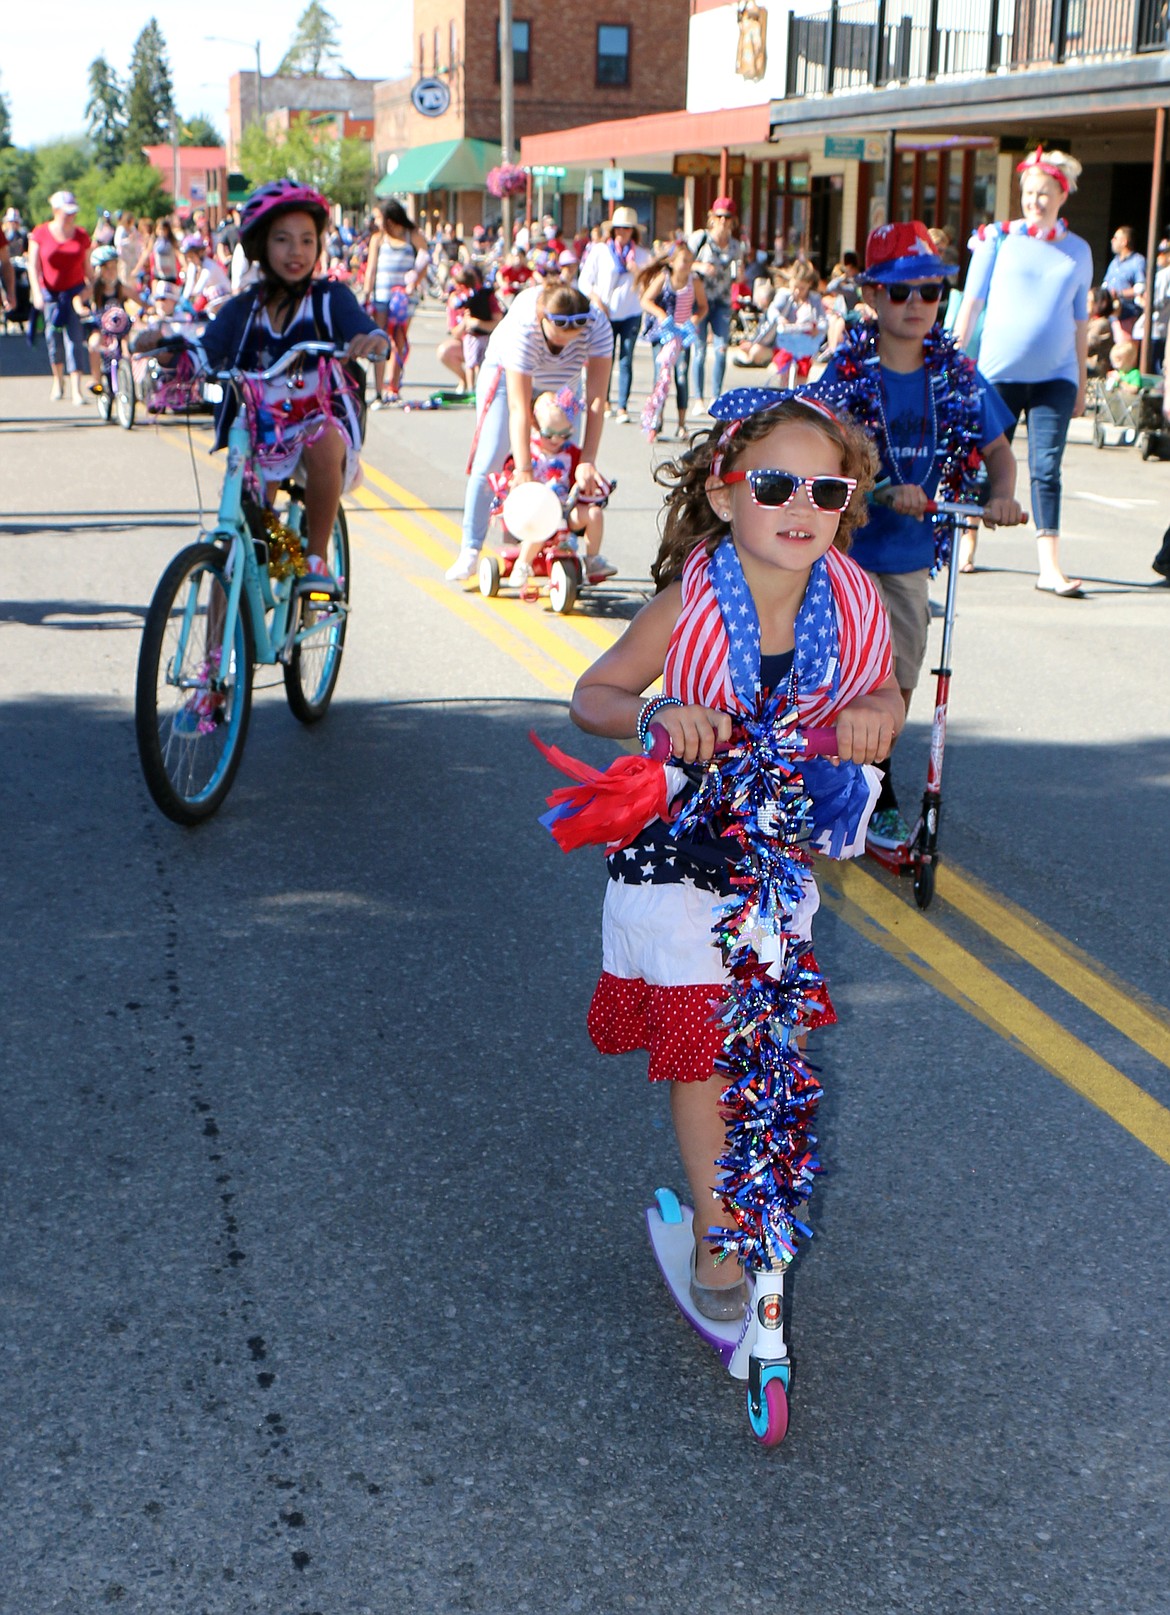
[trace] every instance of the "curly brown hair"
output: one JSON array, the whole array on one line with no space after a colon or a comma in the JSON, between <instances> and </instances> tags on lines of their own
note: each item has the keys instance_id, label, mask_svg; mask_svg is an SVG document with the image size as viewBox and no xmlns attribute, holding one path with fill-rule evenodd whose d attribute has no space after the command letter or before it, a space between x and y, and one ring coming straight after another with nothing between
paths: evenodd
<instances>
[{"instance_id":1,"label":"curly brown hair","mask_svg":"<svg viewBox=\"0 0 1170 1615\"><path fill-rule=\"evenodd\" d=\"M650 572L659 593L678 578L690 553L701 543L711 555L731 529L718 517L706 495L706 486L725 426L719 422L692 438L689 448L677 459L660 464L654 472L655 480L668 490L664 504L660 547ZM866 496L873 487L879 461L870 440L856 424L833 414L832 419L795 398L786 398L774 407L744 419L724 453L723 470L731 470L749 445L762 439L778 425L793 424L816 427L841 451L841 474L856 480L857 486L839 521L833 547L847 552L853 532L866 521Z\"/></svg>"}]
</instances>

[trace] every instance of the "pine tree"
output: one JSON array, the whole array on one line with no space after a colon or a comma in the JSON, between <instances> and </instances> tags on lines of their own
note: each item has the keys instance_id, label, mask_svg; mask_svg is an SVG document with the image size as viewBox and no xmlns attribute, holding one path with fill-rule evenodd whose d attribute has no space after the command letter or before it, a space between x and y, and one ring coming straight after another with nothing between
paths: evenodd
<instances>
[{"instance_id":1,"label":"pine tree","mask_svg":"<svg viewBox=\"0 0 1170 1615\"><path fill-rule=\"evenodd\" d=\"M117 76L102 55L89 64L89 97L85 111L88 131L93 144L97 163L107 173L112 173L123 159L126 142L125 113L123 95Z\"/></svg>"},{"instance_id":2,"label":"pine tree","mask_svg":"<svg viewBox=\"0 0 1170 1615\"><path fill-rule=\"evenodd\" d=\"M152 17L135 42L130 69L130 86L126 103L127 120L126 151L131 160L139 160L143 146L165 143L170 137L170 123L174 109L172 84L165 41L156 19Z\"/></svg>"},{"instance_id":3,"label":"pine tree","mask_svg":"<svg viewBox=\"0 0 1170 1615\"><path fill-rule=\"evenodd\" d=\"M184 146L215 147L223 145L223 140L218 130L209 118L204 113L198 113L188 120L180 120L178 132L180 144Z\"/></svg>"},{"instance_id":4,"label":"pine tree","mask_svg":"<svg viewBox=\"0 0 1170 1615\"><path fill-rule=\"evenodd\" d=\"M318 76L325 64L340 61L338 26L335 19L319 0L311 0L299 19L293 41L277 69L278 75Z\"/></svg>"},{"instance_id":5,"label":"pine tree","mask_svg":"<svg viewBox=\"0 0 1170 1615\"><path fill-rule=\"evenodd\" d=\"M11 146L11 126L9 105L6 96L0 91L0 149Z\"/></svg>"}]
</instances>

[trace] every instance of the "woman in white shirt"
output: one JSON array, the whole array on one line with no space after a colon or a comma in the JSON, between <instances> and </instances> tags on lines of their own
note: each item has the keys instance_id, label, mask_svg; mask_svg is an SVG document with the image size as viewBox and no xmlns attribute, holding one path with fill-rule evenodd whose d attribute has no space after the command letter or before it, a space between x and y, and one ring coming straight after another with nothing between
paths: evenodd
<instances>
[{"instance_id":1,"label":"woman in white shirt","mask_svg":"<svg viewBox=\"0 0 1170 1615\"><path fill-rule=\"evenodd\" d=\"M651 254L640 246L636 211L630 207L618 207L610 220L611 232L608 240L597 244L589 253L581 270L578 284L596 308L607 315L613 329L613 351L618 357L618 405L614 419L620 423L629 422L628 404L631 389L634 350L642 321L642 308L636 284L637 276L651 261Z\"/></svg>"},{"instance_id":2,"label":"woman in white shirt","mask_svg":"<svg viewBox=\"0 0 1170 1615\"><path fill-rule=\"evenodd\" d=\"M575 481L587 495L598 488L595 461L603 426L605 401L612 361L612 335L608 319L577 289L551 279L544 286L522 290L491 335L477 383L477 416L465 499L461 550L445 577L458 582L474 576L487 530L492 500L488 474L501 470L510 452L515 464L512 486L532 480L530 439L532 402L539 393L567 388L580 399L584 377L584 436Z\"/></svg>"}]
</instances>

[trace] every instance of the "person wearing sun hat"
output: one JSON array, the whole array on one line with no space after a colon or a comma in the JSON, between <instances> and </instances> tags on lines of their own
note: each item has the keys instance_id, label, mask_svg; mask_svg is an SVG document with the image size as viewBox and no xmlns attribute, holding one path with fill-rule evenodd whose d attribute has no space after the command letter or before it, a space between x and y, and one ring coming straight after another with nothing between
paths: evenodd
<instances>
[{"instance_id":1,"label":"person wearing sun hat","mask_svg":"<svg viewBox=\"0 0 1170 1615\"><path fill-rule=\"evenodd\" d=\"M993 385L982 376L935 322L952 269L942 261L924 224L914 221L880 226L869 235L862 281L878 321L850 328L813 391L864 427L874 441L889 504L875 504L852 540L851 555L876 584L889 613L896 679L908 709L924 662L930 617L928 582L936 560L935 531L926 509L931 498L971 499L980 461L986 466L991 485L983 520L989 526L1017 524L1025 518L1014 497L1016 464L1005 433L1012 419ZM904 845L911 832L900 814L887 760L880 795L870 824L869 839L883 849Z\"/></svg>"},{"instance_id":2,"label":"person wearing sun hat","mask_svg":"<svg viewBox=\"0 0 1170 1615\"><path fill-rule=\"evenodd\" d=\"M640 245L637 213L631 206L620 206L612 213L610 238L590 252L580 271L578 285L595 307L608 316L613 329L614 353L618 360L618 400L614 418L617 423L629 422L628 406L632 383L634 349L641 326L642 312L636 284L637 276L650 261L651 254Z\"/></svg>"},{"instance_id":3,"label":"person wearing sun hat","mask_svg":"<svg viewBox=\"0 0 1170 1615\"><path fill-rule=\"evenodd\" d=\"M62 189L48 197L53 219L34 228L29 241L28 269L31 299L35 308L44 311L46 346L53 375L51 399L58 402L64 397L64 376L67 369L70 374L74 405L85 404L79 381L83 362L88 372L86 340L73 299L87 296L93 279L88 259L92 244L89 234L77 222L79 206L73 193ZM64 338L64 363L61 357L61 334Z\"/></svg>"},{"instance_id":4,"label":"person wearing sun hat","mask_svg":"<svg viewBox=\"0 0 1170 1615\"><path fill-rule=\"evenodd\" d=\"M1092 254L1087 242L1070 231L1059 212L1077 186L1082 164L1065 152L1037 147L1019 164L1021 219L981 226L969 243L972 255L955 328L956 339L965 347L981 310L985 310L979 353L979 366L996 387L1014 419L1007 433L1010 442L1022 412L1027 420L1031 502L1037 530L1038 590L1063 599L1083 598L1081 583L1066 576L1058 557L1061 498L1061 465L1070 420L1083 412L1087 384L1089 297L1093 282Z\"/></svg>"}]
</instances>

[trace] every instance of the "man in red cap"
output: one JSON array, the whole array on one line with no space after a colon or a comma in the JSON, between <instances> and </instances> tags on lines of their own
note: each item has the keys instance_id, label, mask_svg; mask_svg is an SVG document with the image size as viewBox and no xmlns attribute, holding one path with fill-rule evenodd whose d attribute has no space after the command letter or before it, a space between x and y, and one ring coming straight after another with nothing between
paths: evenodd
<instances>
[{"instance_id":1,"label":"man in red cap","mask_svg":"<svg viewBox=\"0 0 1170 1615\"><path fill-rule=\"evenodd\" d=\"M705 380L707 331L712 331L714 347L712 384L709 400L717 397L723 388L727 350L730 337L732 304L732 283L737 278L744 253L743 243L735 235L736 212L732 198L721 196L716 198L708 215L705 228L691 234L688 243L695 256L695 271L702 276L708 304L707 316L697 324L698 337L692 356L692 414L706 415L707 405L703 397Z\"/></svg>"},{"instance_id":2,"label":"man in red cap","mask_svg":"<svg viewBox=\"0 0 1170 1615\"><path fill-rule=\"evenodd\" d=\"M888 609L897 681L908 709L924 661L930 617L928 581L936 560L935 533L926 508L932 498L973 500L980 462L986 466L990 487L983 518L987 526L1018 524L1026 519L1014 496L1017 465L1005 433L1013 419L994 388L935 323L952 268L942 262L924 224L914 221L884 225L869 234L862 280L878 322L854 327L833 355L815 391L862 423L872 436L880 458L879 488L886 502L873 505L867 524L853 534L850 556L871 574ZM886 849L906 844L911 831L900 813L887 762L883 771L883 788L870 823L869 840Z\"/></svg>"}]
</instances>

